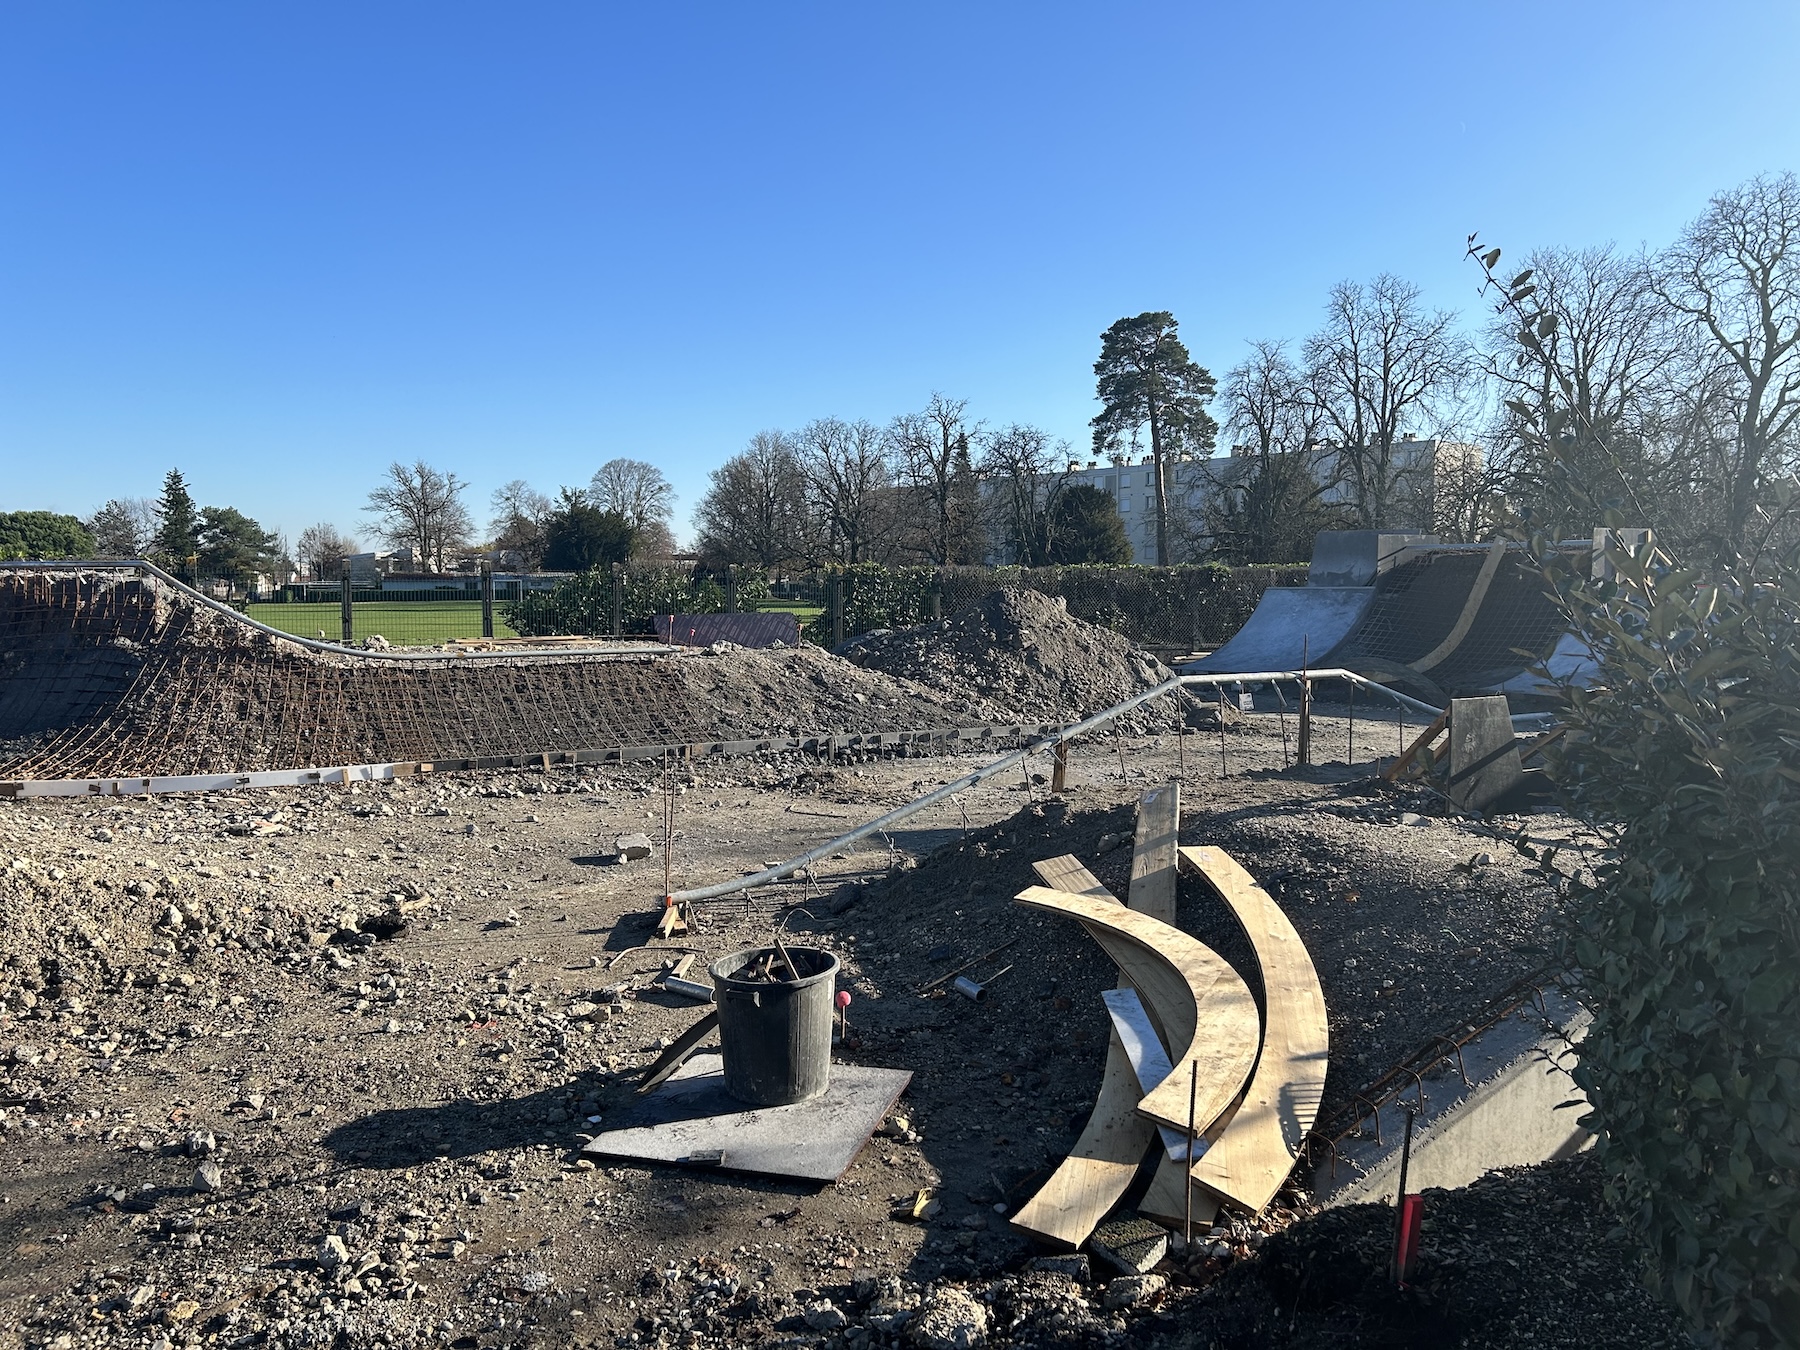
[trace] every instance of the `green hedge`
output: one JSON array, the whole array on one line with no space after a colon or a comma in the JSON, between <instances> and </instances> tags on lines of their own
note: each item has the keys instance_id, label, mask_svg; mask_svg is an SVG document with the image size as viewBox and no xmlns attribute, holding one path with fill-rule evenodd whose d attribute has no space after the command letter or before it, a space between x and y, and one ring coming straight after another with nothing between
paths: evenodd
<instances>
[{"instance_id":1,"label":"green hedge","mask_svg":"<svg viewBox=\"0 0 1800 1350\"><path fill-rule=\"evenodd\" d=\"M1635 557L1615 551L1616 580L1551 574L1602 664L1599 686L1573 693L1557 774L1577 809L1607 830L1615 846L1572 888L1572 950L1594 1016L1575 1077L1589 1097L1612 1198L1629 1225L1647 1241L1660 1285L1714 1344L1800 1346L1800 576L1791 565L1764 579L1704 573L1668 565L1646 550Z\"/></svg>"},{"instance_id":2,"label":"green hedge","mask_svg":"<svg viewBox=\"0 0 1800 1350\"><path fill-rule=\"evenodd\" d=\"M566 578L549 592L530 592L505 607L506 622L522 636L595 635L612 632L614 579L610 571L598 569ZM654 631L652 620L658 614L724 612L728 606L724 576L700 572L693 567L631 566L620 573L622 633L643 636ZM768 578L759 572L742 568L733 571L737 609L748 609L769 598Z\"/></svg>"},{"instance_id":3,"label":"green hedge","mask_svg":"<svg viewBox=\"0 0 1800 1350\"><path fill-rule=\"evenodd\" d=\"M1268 586L1306 584L1306 565L1232 567L1214 564L1162 568L1131 565L1087 565L1034 568L890 568L875 563L842 569L846 638L878 629L907 627L928 620L933 586L941 587L941 613L949 616L1000 586L1021 586L1065 599L1072 616L1112 629L1145 646L1189 650L1221 644L1243 625ZM806 637L822 644L831 642L832 624L829 610L806 628Z\"/></svg>"}]
</instances>

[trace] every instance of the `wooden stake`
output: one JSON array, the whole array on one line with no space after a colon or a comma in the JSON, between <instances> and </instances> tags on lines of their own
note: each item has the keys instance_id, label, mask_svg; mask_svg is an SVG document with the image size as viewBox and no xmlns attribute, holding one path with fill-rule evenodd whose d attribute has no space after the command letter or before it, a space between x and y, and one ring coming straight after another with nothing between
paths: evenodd
<instances>
[{"instance_id":1,"label":"wooden stake","mask_svg":"<svg viewBox=\"0 0 1800 1350\"><path fill-rule=\"evenodd\" d=\"M1225 719L1226 713L1226 697L1223 684L1218 686L1219 704L1221 767L1221 780L1228 776L1228 768Z\"/></svg>"},{"instance_id":2,"label":"wooden stake","mask_svg":"<svg viewBox=\"0 0 1800 1350\"><path fill-rule=\"evenodd\" d=\"M1311 716L1311 682L1306 672L1309 661L1309 636L1303 636L1303 650L1301 670L1296 758L1297 765L1307 766L1311 764L1312 721Z\"/></svg>"},{"instance_id":3,"label":"wooden stake","mask_svg":"<svg viewBox=\"0 0 1800 1350\"><path fill-rule=\"evenodd\" d=\"M1193 1167L1196 1137L1197 1072L1198 1064L1195 1060L1190 1065L1190 1097L1187 1130L1187 1144L1183 1170L1185 1208L1184 1213L1184 1257L1191 1257L1192 1229L1192 1201L1193 1185L1190 1173Z\"/></svg>"},{"instance_id":4,"label":"wooden stake","mask_svg":"<svg viewBox=\"0 0 1800 1350\"><path fill-rule=\"evenodd\" d=\"M1052 781L1052 792L1056 794L1065 793L1067 786L1068 754L1068 743L1066 739L1059 739L1055 745Z\"/></svg>"}]
</instances>

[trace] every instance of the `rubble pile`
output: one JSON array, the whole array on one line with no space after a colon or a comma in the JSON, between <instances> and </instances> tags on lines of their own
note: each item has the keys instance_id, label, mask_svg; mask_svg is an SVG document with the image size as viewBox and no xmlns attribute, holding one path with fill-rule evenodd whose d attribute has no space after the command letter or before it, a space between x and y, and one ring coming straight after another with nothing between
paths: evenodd
<instances>
[{"instance_id":1,"label":"rubble pile","mask_svg":"<svg viewBox=\"0 0 1800 1350\"><path fill-rule=\"evenodd\" d=\"M967 608L936 623L866 635L844 650L844 655L859 666L904 679L946 697L990 702L1004 709L1012 720L1023 722L1072 721L1117 704L1170 677L1169 669L1113 631L1070 617L1064 600L1021 587L997 589ZM1174 725L1172 709L1161 702L1116 721L1118 729L1135 732L1166 731Z\"/></svg>"},{"instance_id":2,"label":"rubble pile","mask_svg":"<svg viewBox=\"0 0 1800 1350\"><path fill-rule=\"evenodd\" d=\"M43 571L23 579L0 568L0 771L9 779L68 779L232 773L396 762L445 761L704 742L928 730L1020 720L1013 711L953 685L924 688L873 669L862 670L816 648L749 650L726 644L688 653L526 653L489 657L441 655L408 659L314 650L241 623L153 579Z\"/></svg>"}]
</instances>

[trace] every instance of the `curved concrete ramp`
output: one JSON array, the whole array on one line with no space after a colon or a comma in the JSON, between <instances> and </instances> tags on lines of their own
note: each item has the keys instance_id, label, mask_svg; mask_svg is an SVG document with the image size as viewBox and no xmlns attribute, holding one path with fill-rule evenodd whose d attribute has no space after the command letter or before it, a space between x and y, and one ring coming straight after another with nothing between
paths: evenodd
<instances>
[{"instance_id":1,"label":"curved concrete ramp","mask_svg":"<svg viewBox=\"0 0 1800 1350\"><path fill-rule=\"evenodd\" d=\"M1218 674L1295 670L1303 664L1324 665L1321 659L1354 631L1368 609L1375 590L1368 587L1272 587L1265 591L1245 626L1217 651L1183 668L1184 673Z\"/></svg>"}]
</instances>

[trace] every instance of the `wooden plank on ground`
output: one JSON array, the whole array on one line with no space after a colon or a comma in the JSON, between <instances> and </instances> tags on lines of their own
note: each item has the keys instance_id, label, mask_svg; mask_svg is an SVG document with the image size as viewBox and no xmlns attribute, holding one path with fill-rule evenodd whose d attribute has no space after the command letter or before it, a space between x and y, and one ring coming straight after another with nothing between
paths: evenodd
<instances>
[{"instance_id":1,"label":"wooden plank on ground","mask_svg":"<svg viewBox=\"0 0 1800 1350\"><path fill-rule=\"evenodd\" d=\"M1240 864L1221 848L1183 848L1179 856L1220 896L1246 931L1263 975L1266 1021L1260 1058L1240 1106L1222 1133L1190 1169L1193 1178L1211 1191L1255 1213L1265 1208L1291 1172L1306 1134L1316 1120L1328 1068L1329 1038L1325 1004L1317 973L1304 944L1286 915Z\"/></svg>"},{"instance_id":2,"label":"wooden plank on ground","mask_svg":"<svg viewBox=\"0 0 1800 1350\"><path fill-rule=\"evenodd\" d=\"M1155 1124L1135 1111L1141 1095L1135 1074L1115 1032L1111 1037L1100 1091L1087 1123L1073 1149L1034 1196L1011 1217L1013 1226L1043 1240L1073 1248L1082 1244L1130 1186L1155 1138Z\"/></svg>"},{"instance_id":3,"label":"wooden plank on ground","mask_svg":"<svg viewBox=\"0 0 1800 1350\"><path fill-rule=\"evenodd\" d=\"M1160 1022L1174 1069L1170 1077L1141 1100L1137 1110L1151 1119L1186 1130L1191 1066L1197 1066L1200 1095L1196 1117L1202 1128L1209 1125L1241 1092L1257 1056L1259 1026L1255 1003L1241 978L1214 952L1180 930L1113 902L1032 886L1016 897L1021 904L1077 919L1108 952Z\"/></svg>"},{"instance_id":4,"label":"wooden plank on ground","mask_svg":"<svg viewBox=\"0 0 1800 1350\"><path fill-rule=\"evenodd\" d=\"M1128 901L1129 907L1172 926L1176 923L1177 850L1180 807L1180 786L1176 781L1145 793L1138 806Z\"/></svg>"},{"instance_id":5,"label":"wooden plank on ground","mask_svg":"<svg viewBox=\"0 0 1800 1350\"><path fill-rule=\"evenodd\" d=\"M1055 1244L1078 1247L1119 1200L1132 1183L1154 1138L1155 1125L1135 1112L1143 1091L1115 1030L1110 1039L1100 1091L1081 1136L1044 1185L1011 1217L1014 1227ZM1117 904L1117 900L1073 854L1034 862L1033 869L1046 886ZM1131 987L1121 976L1120 987Z\"/></svg>"},{"instance_id":6,"label":"wooden plank on ground","mask_svg":"<svg viewBox=\"0 0 1800 1350\"><path fill-rule=\"evenodd\" d=\"M1109 900L1118 904L1116 897L1073 855L1062 855L1032 863L1033 870L1042 884L1050 889Z\"/></svg>"}]
</instances>

